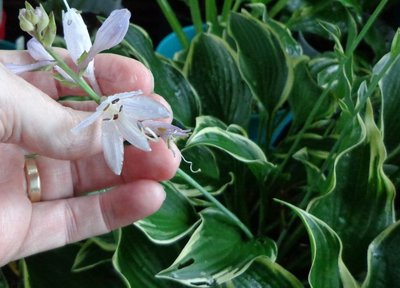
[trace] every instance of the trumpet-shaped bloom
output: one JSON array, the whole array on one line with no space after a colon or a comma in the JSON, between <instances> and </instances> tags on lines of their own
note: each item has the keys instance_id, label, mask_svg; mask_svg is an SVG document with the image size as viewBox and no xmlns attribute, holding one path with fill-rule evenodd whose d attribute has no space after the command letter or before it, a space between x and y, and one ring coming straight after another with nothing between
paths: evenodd
<instances>
[{"instance_id":1,"label":"trumpet-shaped bloom","mask_svg":"<svg viewBox=\"0 0 400 288\"><path fill-rule=\"evenodd\" d=\"M70 57L78 68L89 81L92 86L97 93L101 94L100 88L95 77L94 64L94 58L98 53L111 48L119 44L125 36L129 27L129 22L131 14L128 9L121 9L113 11L100 27L98 31L93 45L87 28L80 13L76 9L68 7L68 2L64 1L67 8L63 13L63 23L64 37ZM19 65L15 64L5 65L13 71L21 72L31 71L48 63L42 61L54 61L53 57L49 54L40 42L33 37L27 44L29 53L33 58L42 63L35 65ZM56 71L68 81L73 81L62 69L56 66ZM25 12L22 10L21 15L23 16Z\"/></svg>"},{"instance_id":2,"label":"trumpet-shaped bloom","mask_svg":"<svg viewBox=\"0 0 400 288\"><path fill-rule=\"evenodd\" d=\"M159 121L153 120L145 120L140 123L140 124L147 135L154 138L159 137L163 139L163 140L167 142L176 137L187 137L190 130L184 130L178 127L171 124Z\"/></svg>"},{"instance_id":3,"label":"trumpet-shaped bloom","mask_svg":"<svg viewBox=\"0 0 400 288\"><path fill-rule=\"evenodd\" d=\"M97 93L101 92L96 80L95 76L93 58L94 60L95 55L101 52L119 44L123 39L129 27L129 21L131 14L128 9L121 9L113 11L107 19L106 19L97 32L94 44L92 45L91 39L86 26L80 13L76 9L68 7L68 2L64 1L67 8L66 12L63 11L63 22L64 38L66 42L67 48L71 57L74 62L89 80Z\"/></svg>"},{"instance_id":4,"label":"trumpet-shaped bloom","mask_svg":"<svg viewBox=\"0 0 400 288\"><path fill-rule=\"evenodd\" d=\"M123 162L123 155L124 154L123 143L124 139L134 146L145 151L152 151L148 142L148 138L144 132L140 123L142 121L169 117L170 113L162 104L143 95L141 91L133 91L113 95L105 98L96 109L94 113L85 119L71 130L76 133L100 119L102 120L102 141L104 156L107 163L114 173L118 175L121 173Z\"/></svg>"}]
</instances>

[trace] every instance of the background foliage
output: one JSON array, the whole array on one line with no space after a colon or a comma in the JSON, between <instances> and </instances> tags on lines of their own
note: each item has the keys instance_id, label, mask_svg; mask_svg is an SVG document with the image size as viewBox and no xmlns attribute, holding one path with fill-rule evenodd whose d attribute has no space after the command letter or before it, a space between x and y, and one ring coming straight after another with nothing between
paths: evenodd
<instances>
[{"instance_id":1,"label":"background foliage","mask_svg":"<svg viewBox=\"0 0 400 288\"><path fill-rule=\"evenodd\" d=\"M190 41L182 34L177 15L166 0L157 0L159 5L181 40L183 49L170 60L156 52L146 31L132 23L123 44L112 52L136 58L150 68L155 78L155 92L164 96L173 108L176 124L193 130L191 136L178 142L184 156L201 172L194 174L188 164L183 163L175 178L163 183L168 197L159 212L128 227L64 248L34 256L4 268L0 276L0 287L11 287L19 279L28 287L316 287L397 287L399 280L400 232L397 211L399 207L396 197L400 176L400 121L396 118L399 105L400 45L396 20L392 13L399 1L340 0L256 1L185 1L193 21L197 35Z\"/></svg>"}]
</instances>

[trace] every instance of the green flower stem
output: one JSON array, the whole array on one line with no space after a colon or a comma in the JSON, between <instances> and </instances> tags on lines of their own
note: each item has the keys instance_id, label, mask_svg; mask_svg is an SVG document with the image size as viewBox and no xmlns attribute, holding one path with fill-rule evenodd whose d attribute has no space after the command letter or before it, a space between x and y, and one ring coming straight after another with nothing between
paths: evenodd
<instances>
[{"instance_id":1,"label":"green flower stem","mask_svg":"<svg viewBox=\"0 0 400 288\"><path fill-rule=\"evenodd\" d=\"M70 76L75 82L78 85L85 91L92 100L98 103L100 103L101 97L89 86L87 82L67 65L64 61L53 49L49 47L45 47L46 51L54 58L58 66Z\"/></svg>"},{"instance_id":2,"label":"green flower stem","mask_svg":"<svg viewBox=\"0 0 400 288\"><path fill-rule=\"evenodd\" d=\"M233 0L225 0L224 3L222 10L221 17L221 21L224 23L226 23L228 19L231 9L233 2Z\"/></svg>"},{"instance_id":3,"label":"green flower stem","mask_svg":"<svg viewBox=\"0 0 400 288\"><path fill-rule=\"evenodd\" d=\"M288 1L289 0L279 0L271 9L269 13L269 16L272 18L274 18L286 5Z\"/></svg>"},{"instance_id":4,"label":"green flower stem","mask_svg":"<svg viewBox=\"0 0 400 288\"><path fill-rule=\"evenodd\" d=\"M182 29L182 27L177 18L173 10L170 5L169 6L168 0L157 0L157 2L167 20L173 31L176 35L181 44L184 49L188 49L190 45L188 40L185 34Z\"/></svg>"},{"instance_id":5,"label":"green flower stem","mask_svg":"<svg viewBox=\"0 0 400 288\"><path fill-rule=\"evenodd\" d=\"M238 11L241 5L243 0L236 0L232 9L234 11Z\"/></svg>"},{"instance_id":6,"label":"green flower stem","mask_svg":"<svg viewBox=\"0 0 400 288\"><path fill-rule=\"evenodd\" d=\"M346 52L346 56L349 57L351 56L366 34L379 15L387 4L388 0L382 0L368 19L368 20L362 29L353 42L347 50Z\"/></svg>"},{"instance_id":7,"label":"green flower stem","mask_svg":"<svg viewBox=\"0 0 400 288\"><path fill-rule=\"evenodd\" d=\"M206 18L207 22L212 23L213 26L217 26L218 25L217 14L217 9L216 0L206 0Z\"/></svg>"},{"instance_id":8,"label":"green flower stem","mask_svg":"<svg viewBox=\"0 0 400 288\"><path fill-rule=\"evenodd\" d=\"M197 189L198 189L201 194L211 202L236 224L239 226L249 239L253 239L254 237L250 230L248 229L246 225L243 224L237 216L230 211L223 205L213 196L199 184L191 177L182 170L178 168L177 175L183 179L192 186Z\"/></svg>"},{"instance_id":9,"label":"green flower stem","mask_svg":"<svg viewBox=\"0 0 400 288\"><path fill-rule=\"evenodd\" d=\"M198 34L202 33L203 29L203 22L201 18L200 9L198 0L190 0L188 1L191 14L193 23L194 26L197 34Z\"/></svg>"}]
</instances>

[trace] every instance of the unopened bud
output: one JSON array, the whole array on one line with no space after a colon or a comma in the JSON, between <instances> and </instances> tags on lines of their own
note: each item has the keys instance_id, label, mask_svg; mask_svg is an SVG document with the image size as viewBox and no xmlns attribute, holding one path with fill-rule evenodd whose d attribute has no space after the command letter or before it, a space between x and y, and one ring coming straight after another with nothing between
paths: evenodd
<instances>
[{"instance_id":1,"label":"unopened bud","mask_svg":"<svg viewBox=\"0 0 400 288\"><path fill-rule=\"evenodd\" d=\"M36 25L38 23L39 19L38 15L36 15L35 10L28 2L25 2L25 17L31 24Z\"/></svg>"},{"instance_id":2,"label":"unopened bud","mask_svg":"<svg viewBox=\"0 0 400 288\"><path fill-rule=\"evenodd\" d=\"M54 14L55 13L51 12L48 18L48 24L47 26L43 32L42 41L43 45L49 47L52 45L56 35L56 26Z\"/></svg>"},{"instance_id":3,"label":"unopened bud","mask_svg":"<svg viewBox=\"0 0 400 288\"><path fill-rule=\"evenodd\" d=\"M20 22L20 26L23 31L30 33L34 31L35 29L34 25L29 21L28 20L25 16L26 14L26 9L21 9L18 17Z\"/></svg>"},{"instance_id":4,"label":"unopened bud","mask_svg":"<svg viewBox=\"0 0 400 288\"><path fill-rule=\"evenodd\" d=\"M37 24L37 32L39 33L43 31L49 24L49 17L41 4L40 3L40 7L37 7L35 10L36 14L39 18L39 20Z\"/></svg>"}]
</instances>

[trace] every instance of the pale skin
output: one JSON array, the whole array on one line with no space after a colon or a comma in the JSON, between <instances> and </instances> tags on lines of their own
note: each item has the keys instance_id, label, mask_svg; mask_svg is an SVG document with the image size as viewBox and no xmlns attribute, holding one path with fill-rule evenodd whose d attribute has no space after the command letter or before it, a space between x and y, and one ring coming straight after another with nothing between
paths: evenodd
<instances>
[{"instance_id":1,"label":"pale skin","mask_svg":"<svg viewBox=\"0 0 400 288\"><path fill-rule=\"evenodd\" d=\"M88 102L60 103L56 101L60 96L83 93L75 89L67 88L60 85L46 72L30 72L20 76L13 75L0 63L0 248L0 267L13 260L51 249L107 232L116 228L128 225L158 210L166 196L159 182L173 177L180 163L179 151L172 153L162 141L151 144L152 152L145 152L128 145L125 149L125 161L121 176L115 176L107 166L102 154L100 136L100 121L76 135L69 130L90 114L81 110L94 110L94 104ZM150 95L154 87L152 75L144 66L135 60L115 55L103 55L96 56L95 62L96 76L103 93L107 95L122 92L141 89L145 94ZM32 203L27 196L27 183L24 171L24 154L34 152L38 154L37 160L42 186L42 198L40 202ZM0 62L25 64L34 62L26 52L0 51ZM90 191L113 187L105 193L85 196ZM150 96L167 105L161 97L154 94Z\"/></svg>"}]
</instances>

